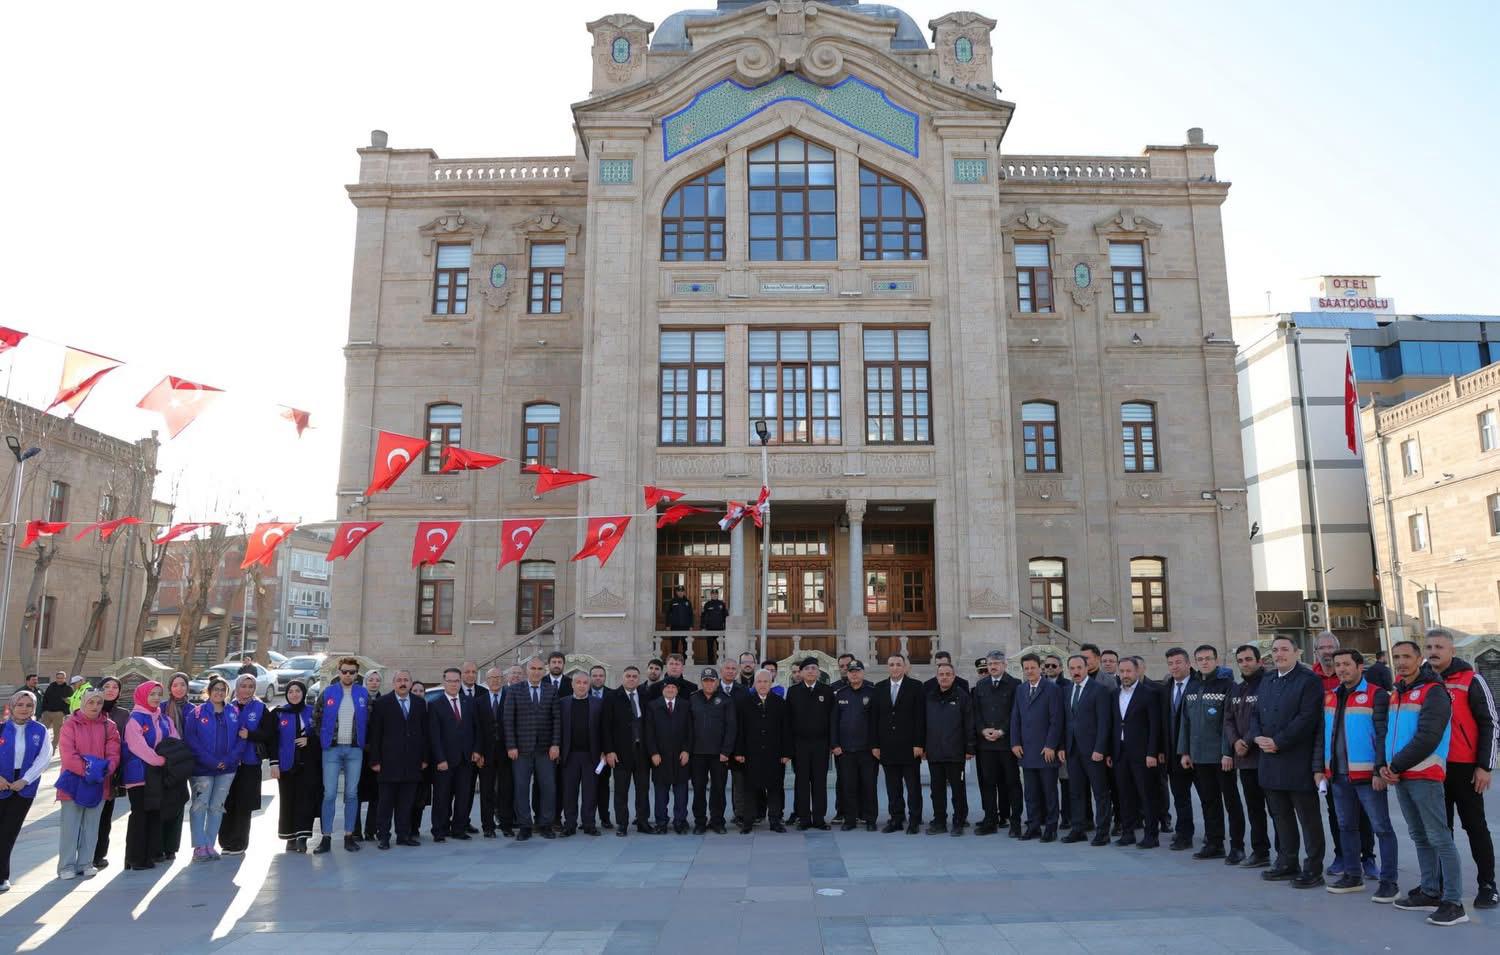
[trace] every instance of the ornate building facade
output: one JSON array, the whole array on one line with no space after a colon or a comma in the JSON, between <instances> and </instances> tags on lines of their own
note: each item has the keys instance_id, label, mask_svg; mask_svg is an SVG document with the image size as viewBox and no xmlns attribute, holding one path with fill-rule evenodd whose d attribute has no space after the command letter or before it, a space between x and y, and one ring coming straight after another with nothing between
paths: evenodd
<instances>
[{"instance_id":1,"label":"ornate building facade","mask_svg":"<svg viewBox=\"0 0 1500 955\"><path fill-rule=\"evenodd\" d=\"M442 565L411 570L408 528L370 538L335 580L332 646L425 670L463 657L492 658L553 617L571 615L540 641L617 664L644 659L665 646L666 602L680 584L697 607L716 590L730 608L723 641L688 640L695 659L756 646L763 596L771 657L813 649L877 658L903 647L921 664L940 648L969 660L993 647L1089 641L1146 653L1185 641L1234 645L1255 627L1220 209L1228 190L1198 129L1184 145L1148 147L1140 157L1008 155L1001 147L1015 107L997 95L989 18L960 12L931 21L929 35L893 6L839 2L724 3L652 24L622 13L591 22L593 94L572 108L576 150L568 156L450 160L428 149L394 149L376 132L348 194L358 210L338 513L347 519L548 517L523 561L498 571L495 524L466 524ZM596 480L537 498L533 478L495 470L438 474L436 453L388 492L363 498L379 428L598 476ZM644 483L683 490L687 504L753 499L762 482L757 420L766 422L772 513L767 543L748 521L726 534L707 513L657 531L641 504ZM583 540L579 515L637 514L610 563L568 562Z\"/></svg>"}]
</instances>

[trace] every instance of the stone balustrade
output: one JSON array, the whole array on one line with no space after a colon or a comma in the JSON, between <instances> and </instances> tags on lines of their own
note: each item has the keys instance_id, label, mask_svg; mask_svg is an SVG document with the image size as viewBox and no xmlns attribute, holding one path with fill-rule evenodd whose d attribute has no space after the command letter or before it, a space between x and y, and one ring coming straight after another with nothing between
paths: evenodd
<instances>
[{"instance_id":1,"label":"stone balustrade","mask_svg":"<svg viewBox=\"0 0 1500 955\"><path fill-rule=\"evenodd\" d=\"M533 182L539 180L565 181L571 178L575 156L546 156L542 157L518 157L445 160L433 159L429 165L430 180L439 183L483 183L487 185L499 182Z\"/></svg>"},{"instance_id":2,"label":"stone balustrade","mask_svg":"<svg viewBox=\"0 0 1500 955\"><path fill-rule=\"evenodd\" d=\"M1382 432L1403 426L1440 411L1449 406L1490 392L1500 387L1500 362L1483 367L1462 377L1455 377L1425 393L1387 409L1377 409L1377 424Z\"/></svg>"},{"instance_id":3,"label":"stone balustrade","mask_svg":"<svg viewBox=\"0 0 1500 955\"><path fill-rule=\"evenodd\" d=\"M1024 155L1001 156L999 163L1002 179L1023 181L1097 181L1148 180L1152 178L1149 157L1028 156Z\"/></svg>"}]
</instances>

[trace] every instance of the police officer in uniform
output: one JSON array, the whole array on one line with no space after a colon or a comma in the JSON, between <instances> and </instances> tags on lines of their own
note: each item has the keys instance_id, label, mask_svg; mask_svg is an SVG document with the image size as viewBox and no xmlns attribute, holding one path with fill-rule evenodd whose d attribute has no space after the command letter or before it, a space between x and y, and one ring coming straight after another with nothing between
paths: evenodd
<instances>
[{"instance_id":1,"label":"police officer in uniform","mask_svg":"<svg viewBox=\"0 0 1500 955\"><path fill-rule=\"evenodd\" d=\"M876 693L874 686L864 681L863 663L856 659L848 662L845 685L835 691L830 740L832 754L838 762L838 777L845 811L842 827L844 831L855 830L862 819L867 830L875 832L878 809L876 793L876 765L871 749L873 744L875 727L874 716Z\"/></svg>"},{"instance_id":2,"label":"police officer in uniform","mask_svg":"<svg viewBox=\"0 0 1500 955\"><path fill-rule=\"evenodd\" d=\"M802 831L812 828L827 830L827 786L826 779L829 763L831 718L833 706L833 693L827 686L819 683L820 672L816 658L809 657L803 660L798 669L800 681L788 689L786 695L794 740L795 814L797 818L797 828Z\"/></svg>"},{"instance_id":3,"label":"police officer in uniform","mask_svg":"<svg viewBox=\"0 0 1500 955\"><path fill-rule=\"evenodd\" d=\"M689 700L691 735L691 778L693 793L694 834L701 834L710 829L719 834L725 834L725 792L728 763L734 753L736 742L736 721L733 703L727 695L719 692L718 672L712 667L705 667L700 674L701 691L693 694Z\"/></svg>"}]
</instances>

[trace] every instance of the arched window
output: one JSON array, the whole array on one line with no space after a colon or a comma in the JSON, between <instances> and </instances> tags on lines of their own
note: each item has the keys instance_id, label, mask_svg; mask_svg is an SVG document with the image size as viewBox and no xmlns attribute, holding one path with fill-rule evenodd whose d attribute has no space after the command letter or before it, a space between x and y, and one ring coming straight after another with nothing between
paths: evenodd
<instances>
[{"instance_id":1,"label":"arched window","mask_svg":"<svg viewBox=\"0 0 1500 955\"><path fill-rule=\"evenodd\" d=\"M725 256L725 168L720 166L682 184L668 196L662 210L661 261L722 261Z\"/></svg>"},{"instance_id":2,"label":"arched window","mask_svg":"<svg viewBox=\"0 0 1500 955\"><path fill-rule=\"evenodd\" d=\"M517 602L516 634L527 634L555 618L555 565L553 561L537 560L525 560L520 563Z\"/></svg>"},{"instance_id":3,"label":"arched window","mask_svg":"<svg viewBox=\"0 0 1500 955\"><path fill-rule=\"evenodd\" d=\"M1124 469L1127 473L1147 473L1160 471L1154 404L1149 402L1128 402L1121 405L1122 448Z\"/></svg>"},{"instance_id":4,"label":"arched window","mask_svg":"<svg viewBox=\"0 0 1500 955\"><path fill-rule=\"evenodd\" d=\"M522 465L538 464L554 467L558 466L558 450L560 430L560 406L553 403L530 403L523 408L524 443Z\"/></svg>"},{"instance_id":5,"label":"arched window","mask_svg":"<svg viewBox=\"0 0 1500 955\"><path fill-rule=\"evenodd\" d=\"M424 461L424 473L439 473L444 449L451 445L455 446L461 444L462 408L459 404L446 402L429 405L426 412L426 435L429 442Z\"/></svg>"},{"instance_id":6,"label":"arched window","mask_svg":"<svg viewBox=\"0 0 1500 955\"><path fill-rule=\"evenodd\" d=\"M1166 559L1158 557L1135 557L1130 560L1130 577L1133 629L1137 632L1163 632L1169 630L1168 597L1166 574Z\"/></svg>"},{"instance_id":7,"label":"arched window","mask_svg":"<svg viewBox=\"0 0 1500 955\"><path fill-rule=\"evenodd\" d=\"M915 192L903 184L868 167L860 166L860 181L861 258L866 260L926 259L924 210Z\"/></svg>"},{"instance_id":8,"label":"arched window","mask_svg":"<svg viewBox=\"0 0 1500 955\"><path fill-rule=\"evenodd\" d=\"M837 259L837 227L834 151L791 134L750 150L748 162L749 258L756 261L831 261Z\"/></svg>"},{"instance_id":9,"label":"arched window","mask_svg":"<svg viewBox=\"0 0 1500 955\"><path fill-rule=\"evenodd\" d=\"M1058 408L1056 403L1044 400L1022 403L1023 468L1026 473L1055 473L1061 471L1060 464L1058 430Z\"/></svg>"},{"instance_id":10,"label":"arched window","mask_svg":"<svg viewBox=\"0 0 1500 955\"><path fill-rule=\"evenodd\" d=\"M1040 557L1029 560L1029 574L1032 608L1055 626L1067 630L1066 561L1059 558Z\"/></svg>"},{"instance_id":11,"label":"arched window","mask_svg":"<svg viewBox=\"0 0 1500 955\"><path fill-rule=\"evenodd\" d=\"M416 634L421 635L447 635L453 632L454 577L453 562L444 560L434 564L424 564L419 570L416 615Z\"/></svg>"}]
</instances>

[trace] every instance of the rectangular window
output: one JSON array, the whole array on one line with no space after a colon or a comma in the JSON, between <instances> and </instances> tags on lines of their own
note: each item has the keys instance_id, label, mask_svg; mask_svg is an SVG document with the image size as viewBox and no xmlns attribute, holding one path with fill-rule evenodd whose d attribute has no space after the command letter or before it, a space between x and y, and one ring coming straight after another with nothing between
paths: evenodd
<instances>
[{"instance_id":1,"label":"rectangular window","mask_svg":"<svg viewBox=\"0 0 1500 955\"><path fill-rule=\"evenodd\" d=\"M39 647L44 650L53 648L53 634L57 609L57 599L52 596L43 596L38 623L39 631Z\"/></svg>"},{"instance_id":2,"label":"rectangular window","mask_svg":"<svg viewBox=\"0 0 1500 955\"><path fill-rule=\"evenodd\" d=\"M748 157L749 256L752 261L831 261L837 259L837 215L836 172L833 151L825 147L789 135L751 150Z\"/></svg>"},{"instance_id":3,"label":"rectangular window","mask_svg":"<svg viewBox=\"0 0 1500 955\"><path fill-rule=\"evenodd\" d=\"M1156 424L1154 416L1154 404L1147 402L1129 402L1121 405L1122 445L1124 469L1127 473L1150 473L1159 471Z\"/></svg>"},{"instance_id":4,"label":"rectangular window","mask_svg":"<svg viewBox=\"0 0 1500 955\"><path fill-rule=\"evenodd\" d=\"M751 419L765 418L774 443L837 444L841 442L841 392L838 331L834 329L813 330L788 329L784 330L752 330L749 334L749 361L748 372L749 414Z\"/></svg>"},{"instance_id":5,"label":"rectangular window","mask_svg":"<svg viewBox=\"0 0 1500 955\"><path fill-rule=\"evenodd\" d=\"M660 372L660 415L659 438L661 444L692 445L722 445L724 441L724 381L725 335L723 331L663 331L660 336L659 350Z\"/></svg>"},{"instance_id":6,"label":"rectangular window","mask_svg":"<svg viewBox=\"0 0 1500 955\"><path fill-rule=\"evenodd\" d=\"M1113 242L1108 243L1113 285L1114 313L1145 313L1147 309L1146 280L1144 252L1144 243L1140 242Z\"/></svg>"},{"instance_id":7,"label":"rectangular window","mask_svg":"<svg viewBox=\"0 0 1500 955\"><path fill-rule=\"evenodd\" d=\"M549 561L522 561L519 570L516 634L526 634L546 624L555 618L555 565Z\"/></svg>"},{"instance_id":8,"label":"rectangular window","mask_svg":"<svg viewBox=\"0 0 1500 955\"><path fill-rule=\"evenodd\" d=\"M1487 509L1489 517L1490 529L1491 536L1500 536L1500 493L1490 495L1487 499Z\"/></svg>"},{"instance_id":9,"label":"rectangular window","mask_svg":"<svg viewBox=\"0 0 1500 955\"><path fill-rule=\"evenodd\" d=\"M524 433L523 465L539 464L552 467L559 465L560 406L552 403L534 403L526 405L523 411Z\"/></svg>"},{"instance_id":10,"label":"rectangular window","mask_svg":"<svg viewBox=\"0 0 1500 955\"><path fill-rule=\"evenodd\" d=\"M1427 551L1429 542L1426 514L1412 514L1408 519L1409 533L1411 548L1414 552Z\"/></svg>"},{"instance_id":11,"label":"rectangular window","mask_svg":"<svg viewBox=\"0 0 1500 955\"><path fill-rule=\"evenodd\" d=\"M872 444L906 443L931 444L929 333L927 329L872 329L865 329L863 342L866 379L866 423L867 441Z\"/></svg>"},{"instance_id":12,"label":"rectangular window","mask_svg":"<svg viewBox=\"0 0 1500 955\"><path fill-rule=\"evenodd\" d=\"M1500 422L1497 422L1497 413L1492 408L1481 413L1478 417L1481 451L1491 451L1500 446Z\"/></svg>"},{"instance_id":13,"label":"rectangular window","mask_svg":"<svg viewBox=\"0 0 1500 955\"><path fill-rule=\"evenodd\" d=\"M69 485L60 481L51 481L49 487L47 509L47 520L51 522L61 522L67 520Z\"/></svg>"},{"instance_id":14,"label":"rectangular window","mask_svg":"<svg viewBox=\"0 0 1500 955\"><path fill-rule=\"evenodd\" d=\"M1400 445L1402 458L1403 474L1409 477L1419 474L1422 468L1420 450L1416 438L1404 440Z\"/></svg>"},{"instance_id":15,"label":"rectangular window","mask_svg":"<svg viewBox=\"0 0 1500 955\"><path fill-rule=\"evenodd\" d=\"M1061 471L1058 447L1058 409L1055 403L1048 401L1024 402L1022 411L1023 467L1027 473L1054 473Z\"/></svg>"},{"instance_id":16,"label":"rectangular window","mask_svg":"<svg viewBox=\"0 0 1500 955\"><path fill-rule=\"evenodd\" d=\"M1049 313L1053 311L1052 292L1052 275L1050 265L1049 243L1017 243L1014 247L1017 285L1016 289L1018 310L1027 313Z\"/></svg>"},{"instance_id":17,"label":"rectangular window","mask_svg":"<svg viewBox=\"0 0 1500 955\"><path fill-rule=\"evenodd\" d=\"M563 284L566 247L564 243L532 243L530 250L529 293L528 312L532 314L557 314L563 311Z\"/></svg>"},{"instance_id":18,"label":"rectangular window","mask_svg":"<svg viewBox=\"0 0 1500 955\"><path fill-rule=\"evenodd\" d=\"M1431 629L1438 626L1436 599L1434 592L1427 590L1420 590L1417 595L1419 612L1422 627L1424 631Z\"/></svg>"},{"instance_id":19,"label":"rectangular window","mask_svg":"<svg viewBox=\"0 0 1500 955\"><path fill-rule=\"evenodd\" d=\"M96 601L91 604L90 611L90 618L93 622L93 626L89 646L91 651L103 651L103 646L105 614L99 612L99 603ZM94 617L97 612L97 619Z\"/></svg>"},{"instance_id":20,"label":"rectangular window","mask_svg":"<svg viewBox=\"0 0 1500 955\"><path fill-rule=\"evenodd\" d=\"M440 473L442 458L447 447L460 445L462 440L462 406L454 403L441 403L427 406L426 435L429 442L424 461L424 473Z\"/></svg>"},{"instance_id":21,"label":"rectangular window","mask_svg":"<svg viewBox=\"0 0 1500 955\"><path fill-rule=\"evenodd\" d=\"M1056 626L1066 630L1068 625L1067 612L1067 597L1066 564L1064 560L1053 558L1034 558L1029 563L1029 572L1032 609Z\"/></svg>"},{"instance_id":22,"label":"rectangular window","mask_svg":"<svg viewBox=\"0 0 1500 955\"><path fill-rule=\"evenodd\" d=\"M467 308L468 280L471 261L471 246L467 244L439 245L437 249L434 282L433 315L465 314Z\"/></svg>"},{"instance_id":23,"label":"rectangular window","mask_svg":"<svg viewBox=\"0 0 1500 955\"><path fill-rule=\"evenodd\" d=\"M1164 558L1133 558L1130 563L1133 630L1137 632L1164 632L1169 629L1168 594Z\"/></svg>"},{"instance_id":24,"label":"rectangular window","mask_svg":"<svg viewBox=\"0 0 1500 955\"><path fill-rule=\"evenodd\" d=\"M437 565L423 565L419 580L416 631L418 635L448 635L452 633L454 590L451 563L444 562Z\"/></svg>"},{"instance_id":25,"label":"rectangular window","mask_svg":"<svg viewBox=\"0 0 1500 955\"><path fill-rule=\"evenodd\" d=\"M100 522L113 520L115 516L115 496L111 493L107 492L101 495L98 520Z\"/></svg>"}]
</instances>

